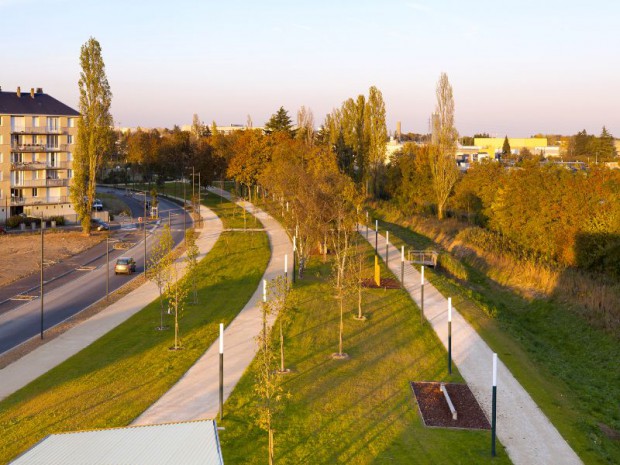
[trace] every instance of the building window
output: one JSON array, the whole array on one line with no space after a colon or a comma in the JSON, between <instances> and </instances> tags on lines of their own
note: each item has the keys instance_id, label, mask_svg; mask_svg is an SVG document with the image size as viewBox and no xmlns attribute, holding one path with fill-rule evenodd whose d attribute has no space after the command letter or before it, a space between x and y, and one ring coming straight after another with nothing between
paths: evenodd
<instances>
[{"instance_id":1,"label":"building window","mask_svg":"<svg viewBox=\"0 0 620 465\"><path fill-rule=\"evenodd\" d=\"M67 144L73 144L73 135L68 135L67 138Z\"/></svg>"},{"instance_id":2,"label":"building window","mask_svg":"<svg viewBox=\"0 0 620 465\"><path fill-rule=\"evenodd\" d=\"M67 172L67 177L68 179L72 179L73 177L73 171L72 169L68 169Z\"/></svg>"},{"instance_id":3,"label":"building window","mask_svg":"<svg viewBox=\"0 0 620 465\"><path fill-rule=\"evenodd\" d=\"M58 135L47 135L47 148L57 148L59 147L58 142Z\"/></svg>"},{"instance_id":4,"label":"building window","mask_svg":"<svg viewBox=\"0 0 620 465\"><path fill-rule=\"evenodd\" d=\"M39 126L39 117L35 116L33 116L32 119L32 127L35 128Z\"/></svg>"},{"instance_id":5,"label":"building window","mask_svg":"<svg viewBox=\"0 0 620 465\"><path fill-rule=\"evenodd\" d=\"M38 190L37 188L33 188L32 191L32 197L37 197L38 195Z\"/></svg>"},{"instance_id":6,"label":"building window","mask_svg":"<svg viewBox=\"0 0 620 465\"><path fill-rule=\"evenodd\" d=\"M47 129L50 131L57 131L59 128L59 118L57 117L47 117Z\"/></svg>"},{"instance_id":7,"label":"building window","mask_svg":"<svg viewBox=\"0 0 620 465\"><path fill-rule=\"evenodd\" d=\"M70 118L72 117L68 118L68 127L72 128L75 127L75 118Z\"/></svg>"}]
</instances>

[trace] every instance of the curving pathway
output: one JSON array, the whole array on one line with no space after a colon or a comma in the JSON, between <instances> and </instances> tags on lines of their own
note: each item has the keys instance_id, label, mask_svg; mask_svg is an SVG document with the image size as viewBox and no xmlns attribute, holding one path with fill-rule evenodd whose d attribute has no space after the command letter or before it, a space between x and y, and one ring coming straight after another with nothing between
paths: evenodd
<instances>
[{"instance_id":1,"label":"curving pathway","mask_svg":"<svg viewBox=\"0 0 620 465\"><path fill-rule=\"evenodd\" d=\"M497 436L506 449L510 458L515 465L573 465L582 464L581 460L503 363L499 360L497 380ZM452 319L452 349L453 361L489 418L491 418L492 366L492 350L453 306ZM427 281L424 291L424 314L443 344L447 348L448 332L447 299ZM404 286L416 304L420 305L420 272L409 263L405 261ZM388 267L399 280L401 275L401 251L390 245ZM378 253L385 259L386 238L378 235ZM375 246L375 231L369 229L368 241Z\"/></svg>"},{"instance_id":2,"label":"curving pathway","mask_svg":"<svg viewBox=\"0 0 620 465\"><path fill-rule=\"evenodd\" d=\"M0 370L0 401L53 368L92 343L142 309L148 303L158 298L158 288L151 282L147 282L89 319L77 325L56 338L39 347L15 362ZM201 233L196 242L200 252L198 260L202 259L212 248L223 230L222 222L213 211L201 205L201 214L203 218L203 226ZM185 263L179 258L181 274L184 275ZM58 288L57 292L62 292L62 288Z\"/></svg>"},{"instance_id":3,"label":"curving pathway","mask_svg":"<svg viewBox=\"0 0 620 465\"><path fill-rule=\"evenodd\" d=\"M217 339L204 354L170 390L134 421L134 425L141 425L215 418L219 412L219 342ZM262 329L261 305L263 284L261 279L259 287L237 317L225 328L224 337L224 401L228 398L257 352L256 338ZM257 217L264 226L269 238L271 253L271 257L262 279L269 280L284 273L284 254L292 254L292 245L286 232L277 221L265 212L244 201L238 202L238 204ZM209 188L212 192L230 199L230 194L217 188ZM275 321L276 315L271 315L270 324Z\"/></svg>"}]
</instances>

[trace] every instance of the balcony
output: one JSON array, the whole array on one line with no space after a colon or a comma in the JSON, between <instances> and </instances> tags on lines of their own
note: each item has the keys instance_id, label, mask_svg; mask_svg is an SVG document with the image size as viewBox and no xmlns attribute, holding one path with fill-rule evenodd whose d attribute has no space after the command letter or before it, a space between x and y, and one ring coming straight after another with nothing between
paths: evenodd
<instances>
[{"instance_id":1,"label":"balcony","mask_svg":"<svg viewBox=\"0 0 620 465\"><path fill-rule=\"evenodd\" d=\"M26 206L31 205L60 204L69 203L70 201L68 196L59 196L55 197L12 197L10 201L10 206Z\"/></svg>"},{"instance_id":2,"label":"balcony","mask_svg":"<svg viewBox=\"0 0 620 465\"><path fill-rule=\"evenodd\" d=\"M43 127L27 127L17 126L11 128L11 133L14 134L62 134L67 132L61 128L53 128L45 126Z\"/></svg>"},{"instance_id":3,"label":"balcony","mask_svg":"<svg viewBox=\"0 0 620 465\"><path fill-rule=\"evenodd\" d=\"M11 171L29 171L49 169L72 169L72 161L57 161L53 164L43 161L38 161L34 162L11 162Z\"/></svg>"},{"instance_id":4,"label":"balcony","mask_svg":"<svg viewBox=\"0 0 620 465\"><path fill-rule=\"evenodd\" d=\"M42 144L11 144L11 151L16 152L26 152L30 153L37 152L64 152L69 151L70 144L61 144L57 147L49 146Z\"/></svg>"},{"instance_id":5,"label":"balcony","mask_svg":"<svg viewBox=\"0 0 620 465\"><path fill-rule=\"evenodd\" d=\"M69 185L69 179L35 179L33 180L19 180L11 182L11 187L21 188L26 187L34 188L43 187L65 187Z\"/></svg>"}]
</instances>

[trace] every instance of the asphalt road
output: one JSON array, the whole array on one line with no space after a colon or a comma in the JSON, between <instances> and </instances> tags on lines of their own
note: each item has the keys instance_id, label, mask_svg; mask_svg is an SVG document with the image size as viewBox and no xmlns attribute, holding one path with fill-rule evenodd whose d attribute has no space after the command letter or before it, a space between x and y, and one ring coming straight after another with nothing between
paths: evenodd
<instances>
[{"instance_id":1,"label":"asphalt road","mask_svg":"<svg viewBox=\"0 0 620 465\"><path fill-rule=\"evenodd\" d=\"M109 291L112 292L144 271L144 231L136 219L144 214L144 196L140 194L126 196L123 191L111 189L100 189L120 196L131 209L133 217L111 227L110 242L116 239L136 244L128 250L114 250L110 243L109 260L110 264L108 273L106 258L106 242L100 244L63 262L49 266L44 268L43 328L48 329L63 321L106 296L106 274L109 278ZM37 273L0 288L0 354L41 333L41 323L40 274ZM147 224L147 258L155 238L161 231L161 226L170 220L172 235L176 245L182 240L184 224L192 225L188 215L184 223L182 207L172 202L159 198L159 213L161 221ZM114 270L115 259L120 256L133 257L137 264L135 275L115 275ZM30 301L9 300L20 294L35 297Z\"/></svg>"}]
</instances>

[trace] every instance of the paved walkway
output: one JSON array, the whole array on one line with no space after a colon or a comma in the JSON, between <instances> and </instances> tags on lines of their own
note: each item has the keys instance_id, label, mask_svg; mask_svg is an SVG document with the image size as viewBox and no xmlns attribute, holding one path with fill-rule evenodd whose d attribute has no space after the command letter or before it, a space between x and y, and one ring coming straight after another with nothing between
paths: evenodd
<instances>
[{"instance_id":1,"label":"paved walkway","mask_svg":"<svg viewBox=\"0 0 620 465\"><path fill-rule=\"evenodd\" d=\"M206 352L170 390L133 422L141 425L215 418L219 411L219 342L217 339ZM250 300L234 320L225 328L224 337L224 401L228 398L255 355L257 350L256 337L262 329L261 305L263 285L262 281ZM292 245L287 234L277 221L266 213L247 202L236 202L256 216L264 226L269 238L271 250L271 258L262 279L269 280L284 273L284 255L288 254L292 257ZM217 194L230 198L228 193L216 188L210 188ZM271 323L276 319L273 315Z\"/></svg>"},{"instance_id":2,"label":"paved walkway","mask_svg":"<svg viewBox=\"0 0 620 465\"><path fill-rule=\"evenodd\" d=\"M497 435L515 465L558 465L582 464L582 462L524 389L500 360L498 364L497 399ZM491 418L492 369L492 351L477 333L453 306L452 317L452 348L453 360L489 419ZM448 330L447 299L426 281L424 292L424 313L443 344L447 349ZM416 303L420 306L420 273L409 263L405 261L404 286ZM401 251L389 245L389 268L400 281L401 275ZM386 239L379 234L378 243L379 254L385 261ZM367 238L374 248L375 242L375 232L371 229ZM364 236L366 231L359 228Z\"/></svg>"},{"instance_id":3,"label":"paved walkway","mask_svg":"<svg viewBox=\"0 0 620 465\"><path fill-rule=\"evenodd\" d=\"M148 303L159 297L157 286L151 282L147 282L91 318L72 328L56 338L39 347L15 362L0 370L0 401L58 365L90 344L117 326L142 309ZM202 259L211 249L217 240L223 228L221 220L210 210L205 207L201 206L201 212L203 219L203 227L197 241L200 252L198 260ZM185 267L184 263L178 267L183 275ZM61 287L53 292L63 292Z\"/></svg>"}]
</instances>

